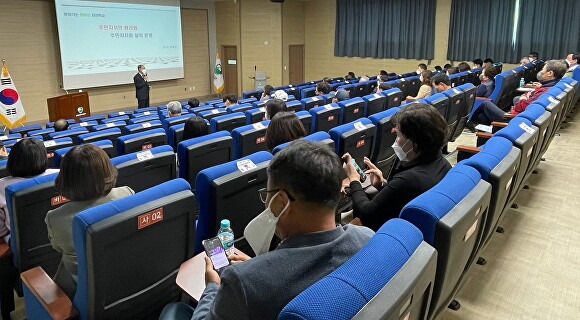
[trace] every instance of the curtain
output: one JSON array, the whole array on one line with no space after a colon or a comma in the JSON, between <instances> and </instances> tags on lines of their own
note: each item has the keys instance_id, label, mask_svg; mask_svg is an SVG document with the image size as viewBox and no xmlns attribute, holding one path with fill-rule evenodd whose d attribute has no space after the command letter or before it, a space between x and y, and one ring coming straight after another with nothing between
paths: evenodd
<instances>
[{"instance_id":1,"label":"curtain","mask_svg":"<svg viewBox=\"0 0 580 320\"><path fill-rule=\"evenodd\" d=\"M515 0L452 0L447 59L454 61L469 61L478 58L490 58L497 62L515 63L519 62L520 55L518 45L512 46L513 34L513 24L516 5Z\"/></svg>"},{"instance_id":2,"label":"curtain","mask_svg":"<svg viewBox=\"0 0 580 320\"><path fill-rule=\"evenodd\" d=\"M521 26L519 34L520 40L520 55L523 56L533 51L539 52L540 58L547 59L563 59L569 51L580 52L580 0L553 0L549 1L541 0L524 0L522 4L520 17L521 21Z\"/></svg>"},{"instance_id":3,"label":"curtain","mask_svg":"<svg viewBox=\"0 0 580 320\"><path fill-rule=\"evenodd\" d=\"M359 57L388 58L428 59L433 59L434 51L435 7L435 0L336 0L336 22L334 55L338 56Z\"/></svg>"}]
</instances>

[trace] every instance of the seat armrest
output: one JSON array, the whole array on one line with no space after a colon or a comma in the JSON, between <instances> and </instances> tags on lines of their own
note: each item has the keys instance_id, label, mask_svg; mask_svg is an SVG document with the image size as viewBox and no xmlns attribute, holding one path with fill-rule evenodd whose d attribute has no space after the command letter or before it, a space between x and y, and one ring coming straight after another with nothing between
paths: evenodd
<instances>
[{"instance_id":1,"label":"seat armrest","mask_svg":"<svg viewBox=\"0 0 580 320\"><path fill-rule=\"evenodd\" d=\"M490 99L486 97L476 97L476 100L486 101L490 101Z\"/></svg>"},{"instance_id":2,"label":"seat armrest","mask_svg":"<svg viewBox=\"0 0 580 320\"><path fill-rule=\"evenodd\" d=\"M512 119L517 115L510 113L505 113L504 116L505 119Z\"/></svg>"},{"instance_id":3,"label":"seat armrest","mask_svg":"<svg viewBox=\"0 0 580 320\"><path fill-rule=\"evenodd\" d=\"M509 124L505 122L495 122L495 121L491 123L492 127L503 128L507 126Z\"/></svg>"},{"instance_id":4,"label":"seat armrest","mask_svg":"<svg viewBox=\"0 0 580 320\"><path fill-rule=\"evenodd\" d=\"M21 273L21 278L23 283L32 293L52 319L74 319L78 317L79 313L73 306L71 301L62 290L45 272L41 267L36 267Z\"/></svg>"},{"instance_id":5,"label":"seat armrest","mask_svg":"<svg viewBox=\"0 0 580 320\"><path fill-rule=\"evenodd\" d=\"M0 244L0 258L6 256L10 255L11 257L11 250L8 244L5 243L3 239Z\"/></svg>"},{"instance_id":6,"label":"seat armrest","mask_svg":"<svg viewBox=\"0 0 580 320\"><path fill-rule=\"evenodd\" d=\"M476 132L476 134L477 138L488 139L489 139L493 136L492 133L485 132L481 131L480 131Z\"/></svg>"},{"instance_id":7,"label":"seat armrest","mask_svg":"<svg viewBox=\"0 0 580 320\"><path fill-rule=\"evenodd\" d=\"M481 148L477 147L467 146L461 145L456 148L457 152L457 162L470 158L473 155L481 151Z\"/></svg>"}]
</instances>

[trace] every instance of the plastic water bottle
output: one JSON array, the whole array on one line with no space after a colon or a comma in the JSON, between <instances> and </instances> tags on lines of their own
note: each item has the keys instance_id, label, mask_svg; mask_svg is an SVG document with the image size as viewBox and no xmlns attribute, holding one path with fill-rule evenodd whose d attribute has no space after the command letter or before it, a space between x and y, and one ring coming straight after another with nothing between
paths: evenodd
<instances>
[{"instance_id":1,"label":"plastic water bottle","mask_svg":"<svg viewBox=\"0 0 580 320\"><path fill-rule=\"evenodd\" d=\"M220 225L221 227L218 232L218 238L220 239L225 250L227 255L229 256L234 253L234 235L233 231L230 227L230 221L227 219L223 219Z\"/></svg>"},{"instance_id":2,"label":"plastic water bottle","mask_svg":"<svg viewBox=\"0 0 580 320\"><path fill-rule=\"evenodd\" d=\"M523 76L520 80L519 86L522 87L526 84L525 83Z\"/></svg>"}]
</instances>

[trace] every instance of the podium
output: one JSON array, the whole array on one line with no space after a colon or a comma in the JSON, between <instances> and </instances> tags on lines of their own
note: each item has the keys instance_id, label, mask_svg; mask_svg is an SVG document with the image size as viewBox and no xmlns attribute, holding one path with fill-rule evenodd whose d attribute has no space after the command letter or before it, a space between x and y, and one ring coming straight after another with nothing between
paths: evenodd
<instances>
[{"instance_id":1,"label":"podium","mask_svg":"<svg viewBox=\"0 0 580 320\"><path fill-rule=\"evenodd\" d=\"M53 122L59 119L74 119L78 122L80 117L90 116L90 110L88 92L77 92L47 99L49 117L49 121Z\"/></svg>"}]
</instances>

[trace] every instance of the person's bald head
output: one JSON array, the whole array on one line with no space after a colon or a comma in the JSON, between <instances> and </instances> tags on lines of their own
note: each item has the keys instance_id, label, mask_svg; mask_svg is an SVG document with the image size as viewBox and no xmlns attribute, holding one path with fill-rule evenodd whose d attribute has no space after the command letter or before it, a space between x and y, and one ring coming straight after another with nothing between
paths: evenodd
<instances>
[{"instance_id":1,"label":"person's bald head","mask_svg":"<svg viewBox=\"0 0 580 320\"><path fill-rule=\"evenodd\" d=\"M64 131L68 129L69 125L69 123L64 119L58 119L54 124L54 128L55 132Z\"/></svg>"}]
</instances>

